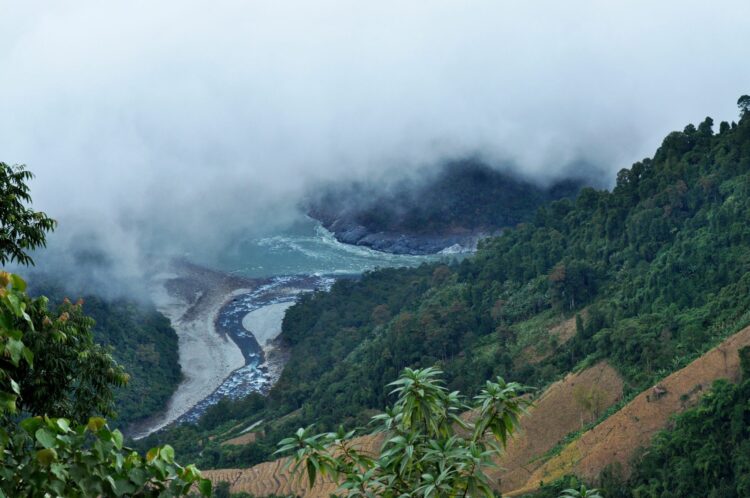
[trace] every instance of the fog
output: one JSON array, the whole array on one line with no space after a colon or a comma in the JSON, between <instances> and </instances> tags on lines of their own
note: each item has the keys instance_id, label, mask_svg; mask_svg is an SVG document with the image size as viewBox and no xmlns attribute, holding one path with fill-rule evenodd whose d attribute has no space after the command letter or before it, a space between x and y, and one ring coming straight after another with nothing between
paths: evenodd
<instances>
[{"instance_id":1,"label":"fog","mask_svg":"<svg viewBox=\"0 0 750 498\"><path fill-rule=\"evenodd\" d=\"M150 254L215 244L244 231L270 231L298 216L295 206L310 185L349 179L389 180L452 158L478 156L493 164L511 164L518 172L544 182L562 175L571 164L589 163L605 174L597 183L611 184L617 170L653 153L666 133L711 116L718 121L737 118L736 97L750 91L750 66L748 62L750 2L745 1L511 2L507 1L355 2L331 1L200 1L57 2L0 0L0 161L26 164L37 176L32 185L35 206L61 221L55 243L64 248L71 241L104 248L119 267L137 269L147 246Z\"/></svg>"}]
</instances>

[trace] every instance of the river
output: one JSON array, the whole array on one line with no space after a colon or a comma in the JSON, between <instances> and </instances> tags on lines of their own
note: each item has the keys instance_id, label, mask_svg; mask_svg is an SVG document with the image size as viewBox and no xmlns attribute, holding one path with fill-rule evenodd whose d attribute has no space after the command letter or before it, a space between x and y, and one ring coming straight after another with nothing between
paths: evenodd
<instances>
[{"instance_id":1,"label":"river","mask_svg":"<svg viewBox=\"0 0 750 498\"><path fill-rule=\"evenodd\" d=\"M253 391L266 393L281 374L286 359L285 352L276 347L274 340L280 332L284 312L304 292L327 289L339 278L351 278L375 268L413 266L423 263L454 258L455 254L420 256L387 254L364 247L342 244L318 223L310 219L303 219L284 230L273 234L240 237L228 243L223 250L209 254L189 253L182 256L183 263L164 271L156 280L155 300L162 311L169 317L179 337L180 361L184 377L165 410L131 431L135 437L142 437L175 421L195 422L208 407L224 397L239 398Z\"/></svg>"}]
</instances>

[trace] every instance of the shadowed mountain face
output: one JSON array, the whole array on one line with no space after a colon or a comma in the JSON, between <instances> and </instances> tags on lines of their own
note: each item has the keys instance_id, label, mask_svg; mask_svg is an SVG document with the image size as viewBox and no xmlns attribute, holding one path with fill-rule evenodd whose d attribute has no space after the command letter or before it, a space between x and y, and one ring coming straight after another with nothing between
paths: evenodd
<instances>
[{"instance_id":1,"label":"shadowed mountain face","mask_svg":"<svg viewBox=\"0 0 750 498\"><path fill-rule=\"evenodd\" d=\"M416 182L404 180L389 189L356 183L328 188L307 203L308 213L323 223L341 242L365 246L388 252L410 254L424 254L435 253L456 245L463 249L473 248L480 237L499 233L502 229L529 220L540 205L552 200L576 196L584 181L577 179L564 180L544 187L474 160L447 163L437 175Z\"/></svg>"}]
</instances>

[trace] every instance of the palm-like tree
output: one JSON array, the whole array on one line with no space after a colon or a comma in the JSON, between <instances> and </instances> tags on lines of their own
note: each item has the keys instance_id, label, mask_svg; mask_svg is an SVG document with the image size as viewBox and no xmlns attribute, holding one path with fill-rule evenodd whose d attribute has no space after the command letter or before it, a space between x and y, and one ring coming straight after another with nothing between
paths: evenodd
<instances>
[{"instance_id":1,"label":"palm-like tree","mask_svg":"<svg viewBox=\"0 0 750 498\"><path fill-rule=\"evenodd\" d=\"M562 491L558 498L603 498L598 489L587 489L586 485L581 485L580 489L576 489L570 488Z\"/></svg>"}]
</instances>

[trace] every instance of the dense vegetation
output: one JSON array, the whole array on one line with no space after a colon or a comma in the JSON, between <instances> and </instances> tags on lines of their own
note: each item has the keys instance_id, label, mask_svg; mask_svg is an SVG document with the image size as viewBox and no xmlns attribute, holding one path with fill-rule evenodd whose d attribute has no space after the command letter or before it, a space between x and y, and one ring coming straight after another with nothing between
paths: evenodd
<instances>
[{"instance_id":1,"label":"dense vegetation","mask_svg":"<svg viewBox=\"0 0 750 498\"><path fill-rule=\"evenodd\" d=\"M317 199L311 201L310 212L326 224L335 219L343 218L365 227L372 232L381 232L444 234L460 230L482 230L490 232L529 220L537 207L552 200L575 196L581 186L580 180L564 180L547 187L541 187L529 181L491 167L477 160L466 160L447 163L436 175L425 180L423 176L416 182L403 181L384 190L379 190L360 184L348 185L344 187L324 189Z\"/></svg>"},{"instance_id":2,"label":"dense vegetation","mask_svg":"<svg viewBox=\"0 0 750 498\"><path fill-rule=\"evenodd\" d=\"M86 295L81 299L84 313L94 320L92 332L96 342L110 348L112 355L128 374L130 379L127 387L115 389L115 408L118 424L123 427L154 414L163 408L181 380L181 373L178 355L178 338L168 319L147 303L137 302L123 298L106 299L93 295ZM34 273L32 295L46 295L55 306L63 302L68 293L59 285L54 284L50 277L41 273Z\"/></svg>"},{"instance_id":3,"label":"dense vegetation","mask_svg":"<svg viewBox=\"0 0 750 498\"><path fill-rule=\"evenodd\" d=\"M31 196L27 182L33 178L33 174L22 166L12 166L0 161L0 192L4 194L0 196L0 218L2 225L0 232L0 264L16 262L24 265L33 264L29 251L46 245L46 233L54 229L56 222L43 212L35 211L28 206L31 202Z\"/></svg>"},{"instance_id":4,"label":"dense vegetation","mask_svg":"<svg viewBox=\"0 0 750 498\"><path fill-rule=\"evenodd\" d=\"M247 466L271 455L272 444L298 426L316 422L321 429L362 424L388 401L384 385L394 380L402 367L440 366L449 388L476 393L485 379L500 376L540 387L576 366L606 358L622 373L630 392L639 391L680 367L750 321L750 224L750 118L744 110L739 123L722 123L715 134L711 118L668 135L654 156L619 172L613 191L582 190L575 200L561 200L539 208L533 220L481 244L476 256L452 265L429 265L409 270L381 270L366 275L359 281L339 281L330 292L307 295L286 314L282 336L292 352L290 362L262 408L215 426L218 432L238 423L263 422L258 442L240 447L221 446L199 427L185 426L163 436L185 451L195 451L197 439L204 465ZM566 318L576 318L575 334L571 340L558 342L548 329Z\"/></svg>"},{"instance_id":5,"label":"dense vegetation","mask_svg":"<svg viewBox=\"0 0 750 498\"><path fill-rule=\"evenodd\" d=\"M46 297L31 299L25 292L26 283L16 275L0 272L0 343L2 347L0 358L0 497L31 496L87 497L92 496L179 496L187 494L195 483L200 483L201 494L210 494L211 483L201 479L200 472L193 466L182 467L174 461L174 450L168 446L151 449L144 459L124 445L121 431L110 429L104 419L97 415L112 415L113 387L124 385L129 378L103 347L94 343L90 329L92 320L83 314L80 304L64 303L57 312L48 311ZM28 416L22 420L16 415L20 412Z\"/></svg>"},{"instance_id":6,"label":"dense vegetation","mask_svg":"<svg viewBox=\"0 0 750 498\"><path fill-rule=\"evenodd\" d=\"M31 298L26 291L26 282L17 275L2 271L0 275L0 497L31 496L87 497L92 496L177 496L186 494L197 484L202 495L210 494L211 485L193 465L183 467L174 462L174 450L170 447L154 448L143 458L123 445L123 434L117 430L111 430L100 416L113 414L114 388L128 383L128 376L104 347L94 342L91 330L94 321L83 313L81 303L64 302L57 310L49 310L47 297ZM0 225L3 229L0 262L15 261L25 264L32 263L27 251L45 244L47 232L54 228L54 221L26 206L31 201L25 181L32 176L22 167L12 167L0 162Z\"/></svg>"}]
</instances>

